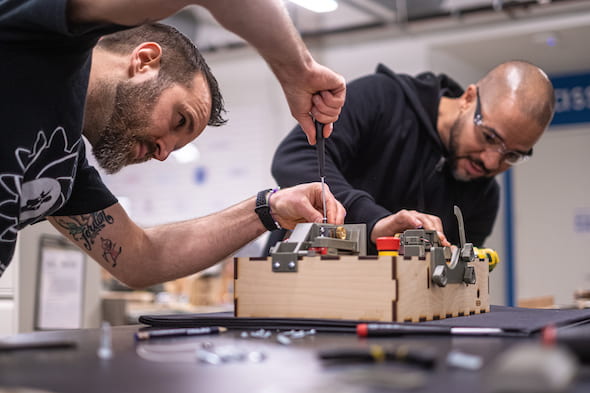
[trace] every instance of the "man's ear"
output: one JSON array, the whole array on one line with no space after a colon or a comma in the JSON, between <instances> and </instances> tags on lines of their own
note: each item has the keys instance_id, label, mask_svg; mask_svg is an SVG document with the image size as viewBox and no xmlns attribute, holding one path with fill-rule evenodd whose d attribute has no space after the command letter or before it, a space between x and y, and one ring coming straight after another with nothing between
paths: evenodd
<instances>
[{"instance_id":1,"label":"man's ear","mask_svg":"<svg viewBox=\"0 0 590 393\"><path fill-rule=\"evenodd\" d=\"M160 66L160 62L162 54L162 49L160 45L154 42L144 42L136 47L132 52L129 67L129 77L140 76L146 74L150 75L154 72L158 73Z\"/></svg>"},{"instance_id":2,"label":"man's ear","mask_svg":"<svg viewBox=\"0 0 590 393\"><path fill-rule=\"evenodd\" d=\"M470 106L475 104L477 97L477 86L474 84L470 84L470 86L469 84L461 97L460 96L461 102L461 109L463 110L467 110Z\"/></svg>"}]
</instances>

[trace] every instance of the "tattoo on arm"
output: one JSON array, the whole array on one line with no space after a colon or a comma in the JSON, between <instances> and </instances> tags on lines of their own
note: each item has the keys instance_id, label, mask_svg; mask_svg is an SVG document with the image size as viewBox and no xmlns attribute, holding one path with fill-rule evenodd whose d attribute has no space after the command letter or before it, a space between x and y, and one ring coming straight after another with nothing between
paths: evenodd
<instances>
[{"instance_id":1,"label":"tattoo on arm","mask_svg":"<svg viewBox=\"0 0 590 393\"><path fill-rule=\"evenodd\" d=\"M69 220L63 219L56 220L61 227L67 230L69 234L75 240L82 243L87 250L92 251L96 239L102 230L109 224L114 223L114 218L106 213L103 210L95 213L76 216L68 216ZM108 262L112 263L112 267L116 266L117 259L123 249L110 239L100 237L101 245L103 252L103 258Z\"/></svg>"},{"instance_id":2,"label":"tattoo on arm","mask_svg":"<svg viewBox=\"0 0 590 393\"><path fill-rule=\"evenodd\" d=\"M103 210L101 211L78 216L69 216L70 221L62 219L57 220L58 224L68 231L71 236L77 241L82 241L84 246L87 250L91 251L97 236L106 226L106 224L112 224L114 220L113 216L107 215Z\"/></svg>"},{"instance_id":3,"label":"tattoo on arm","mask_svg":"<svg viewBox=\"0 0 590 393\"><path fill-rule=\"evenodd\" d=\"M122 247L118 246L113 242L109 239L105 239L101 237L101 243L103 251L103 257L107 262L111 262L113 269L117 264L117 259L119 255L120 255L122 251Z\"/></svg>"}]
</instances>

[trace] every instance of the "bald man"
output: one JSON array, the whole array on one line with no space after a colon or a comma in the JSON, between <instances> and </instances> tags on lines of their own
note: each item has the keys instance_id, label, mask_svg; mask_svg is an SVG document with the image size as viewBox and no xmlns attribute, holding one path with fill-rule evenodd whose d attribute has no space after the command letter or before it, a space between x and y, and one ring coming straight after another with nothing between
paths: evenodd
<instances>
[{"instance_id":1,"label":"bald man","mask_svg":"<svg viewBox=\"0 0 590 393\"><path fill-rule=\"evenodd\" d=\"M332 192L347 210L346 223L367 223L369 250L375 252L375 240L381 236L390 236L408 229L422 227L439 231L444 243L459 244L458 231L452 205L458 205L463 213L467 240L481 247L492 229L499 206L499 186L493 177L532 156L533 146L550 123L554 109L553 87L543 71L529 62L512 61L498 65L475 84L470 84L465 90L449 77L428 72L414 77L395 73L381 64L375 73L348 83L345 107L334 126L337 131L326 143L326 180ZM280 186L288 186L317 180L318 175L316 151L308 145L304 135L296 127L281 143L274 156L272 173Z\"/></svg>"}]
</instances>

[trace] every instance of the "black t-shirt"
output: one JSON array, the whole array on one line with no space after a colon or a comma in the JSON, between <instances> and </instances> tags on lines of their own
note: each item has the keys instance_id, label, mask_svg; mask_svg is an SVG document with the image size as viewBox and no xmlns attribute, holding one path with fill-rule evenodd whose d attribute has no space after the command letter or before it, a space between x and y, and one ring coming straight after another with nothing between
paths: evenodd
<instances>
[{"instance_id":1,"label":"black t-shirt","mask_svg":"<svg viewBox=\"0 0 590 393\"><path fill-rule=\"evenodd\" d=\"M0 275L5 270L13 255L18 230L52 215L74 215L94 212L113 205L117 200L102 182L97 172L86 160L84 144L81 137L86 93L91 63L92 48L100 36L118 30L120 26L91 25L85 26L69 26L66 17L67 0L0 0L0 92L1 96L0 113L1 124L0 161Z\"/></svg>"}]
</instances>

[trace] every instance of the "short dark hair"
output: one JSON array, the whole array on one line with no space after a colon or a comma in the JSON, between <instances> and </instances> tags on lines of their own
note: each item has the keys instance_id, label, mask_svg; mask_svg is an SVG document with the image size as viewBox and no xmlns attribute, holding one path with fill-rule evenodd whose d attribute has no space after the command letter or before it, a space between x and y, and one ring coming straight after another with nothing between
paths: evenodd
<instances>
[{"instance_id":1,"label":"short dark hair","mask_svg":"<svg viewBox=\"0 0 590 393\"><path fill-rule=\"evenodd\" d=\"M175 82L189 87L195 75L200 72L206 77L211 96L211 114L208 122L209 126L219 126L224 124L228 121L222 116L226 113L222 96L217 82L205 60L193 42L174 27L160 23L149 23L130 29L124 30L102 37L96 46L115 53L128 53L143 42L156 42L162 47L163 53L161 61L161 67L158 77L162 82L162 90Z\"/></svg>"}]
</instances>

